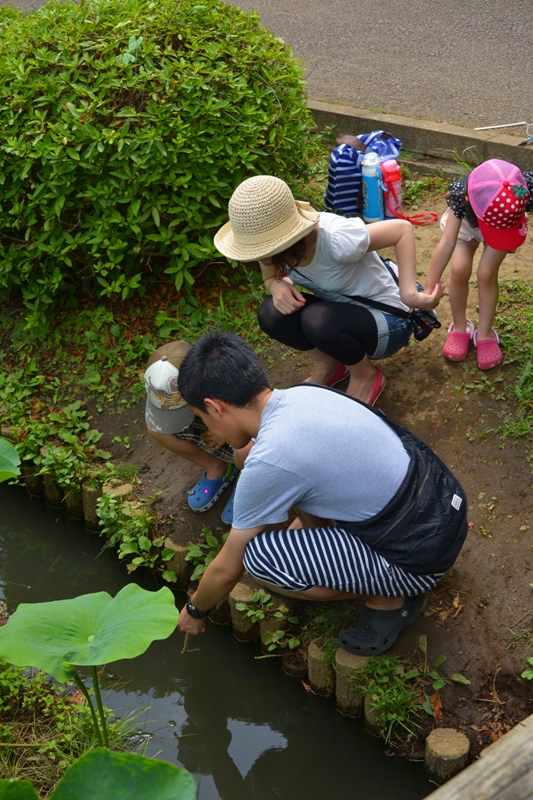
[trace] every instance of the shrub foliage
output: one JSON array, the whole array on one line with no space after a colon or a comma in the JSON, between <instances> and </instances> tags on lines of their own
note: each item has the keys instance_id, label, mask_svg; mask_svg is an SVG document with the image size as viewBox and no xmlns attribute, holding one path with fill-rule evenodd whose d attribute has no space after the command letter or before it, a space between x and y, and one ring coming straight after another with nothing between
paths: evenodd
<instances>
[{"instance_id":1,"label":"shrub foliage","mask_svg":"<svg viewBox=\"0 0 533 800\"><path fill-rule=\"evenodd\" d=\"M306 177L309 158L311 119L305 104L301 71L286 45L263 28L258 16L214 0L86 0L79 5L54 1L25 16L11 12L0 17L0 288L20 287L32 323L41 321L60 295L73 297L79 288L128 297L148 280L174 280L177 288L193 282L194 266L213 257L212 233L226 220L227 201L238 183L253 174L275 174L296 186Z\"/></svg>"}]
</instances>

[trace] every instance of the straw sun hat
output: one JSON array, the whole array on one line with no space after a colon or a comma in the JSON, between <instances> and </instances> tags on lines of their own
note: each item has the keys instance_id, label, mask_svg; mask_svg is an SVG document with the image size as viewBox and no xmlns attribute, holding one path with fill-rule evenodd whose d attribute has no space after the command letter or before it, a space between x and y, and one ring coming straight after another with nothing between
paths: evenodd
<instances>
[{"instance_id":1,"label":"straw sun hat","mask_svg":"<svg viewBox=\"0 0 533 800\"><path fill-rule=\"evenodd\" d=\"M319 220L319 214L308 203L295 201L291 191L285 182L273 176L256 176L246 180L238 186L229 201L228 209L230 221L223 226L214 237L215 246L221 253L229 258L243 262L260 260L281 252L311 232Z\"/></svg>"}]
</instances>

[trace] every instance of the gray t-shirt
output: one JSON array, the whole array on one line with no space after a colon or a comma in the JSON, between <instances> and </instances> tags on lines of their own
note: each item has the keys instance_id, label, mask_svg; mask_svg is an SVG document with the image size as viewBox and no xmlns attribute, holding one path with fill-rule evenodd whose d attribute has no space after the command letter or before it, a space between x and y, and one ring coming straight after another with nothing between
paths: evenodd
<instances>
[{"instance_id":1,"label":"gray t-shirt","mask_svg":"<svg viewBox=\"0 0 533 800\"><path fill-rule=\"evenodd\" d=\"M321 517L347 521L358 521L370 518L382 510L395 494L406 474L409 463L409 455L395 432L371 410L342 394L312 386L298 386L285 390L274 390L264 409L256 442L247 458L236 489L233 528L242 530L264 525L284 522L292 505Z\"/></svg>"}]
</instances>

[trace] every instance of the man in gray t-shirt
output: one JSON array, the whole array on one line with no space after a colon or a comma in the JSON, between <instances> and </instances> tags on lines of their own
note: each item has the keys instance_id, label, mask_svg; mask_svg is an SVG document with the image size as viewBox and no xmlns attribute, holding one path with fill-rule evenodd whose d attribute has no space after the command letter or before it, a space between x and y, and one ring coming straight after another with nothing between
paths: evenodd
<instances>
[{"instance_id":1,"label":"man in gray t-shirt","mask_svg":"<svg viewBox=\"0 0 533 800\"><path fill-rule=\"evenodd\" d=\"M402 628L417 617L424 605L426 591L434 587L455 560L467 533L466 497L459 483L433 452L409 432L386 419L366 405L336 391L308 384L272 391L262 367L250 347L239 338L216 332L197 341L180 367L179 391L212 432L238 449L255 440L236 489L233 527L220 553L206 570L199 587L180 614L180 630L194 634L203 633L208 610L229 593L245 569L270 590L304 599L321 601L364 597L367 603L358 627L340 633L341 645L353 652L366 655L384 652L393 644ZM298 517L289 523L290 509L294 507L321 520L313 527L305 527Z\"/></svg>"}]
</instances>

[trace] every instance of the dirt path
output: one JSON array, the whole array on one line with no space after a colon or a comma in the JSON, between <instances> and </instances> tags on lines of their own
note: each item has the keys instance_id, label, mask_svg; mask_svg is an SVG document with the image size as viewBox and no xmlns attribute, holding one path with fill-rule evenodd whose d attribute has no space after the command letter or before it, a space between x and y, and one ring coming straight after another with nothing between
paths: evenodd
<instances>
[{"instance_id":1,"label":"dirt path","mask_svg":"<svg viewBox=\"0 0 533 800\"><path fill-rule=\"evenodd\" d=\"M448 657L441 674L463 673L471 682L471 686L450 686L441 691L445 712L454 714L477 746L488 743L509 725L532 712L529 686L519 678L529 654L528 645L533 633L533 599L531 591L533 553L531 534L533 523L532 476L525 445L502 439L495 430L512 411L498 397L502 382L514 380L516 368L508 363L485 375L477 370L473 349L464 364L453 364L442 358L441 349L450 319L449 303L445 300L438 309L443 326L422 343L416 342L382 364L388 383L378 405L392 418L404 424L429 444L456 473L468 493L470 529L467 541L454 567L430 598L425 615L403 633L392 652L414 656L419 635L427 633L430 660L444 653ZM94 423L99 429L123 436L134 430L133 449L127 458L140 466L144 494L162 490L155 507L174 518L170 534L178 542L190 541L203 524L222 531L219 517L225 498L212 511L198 517L188 510L185 491L198 479L197 471L158 448L144 432L143 409L141 405L121 417L103 416ZM309 361L300 354L273 347L266 365L273 385L282 389L309 375ZM527 279L533 255L533 237L529 238L519 252L506 258L500 276ZM416 230L419 265L424 273L440 234L437 224ZM472 286L469 316L476 318L476 289ZM123 447L106 443L119 457L124 458ZM461 386L478 382L478 387L466 395ZM445 206L441 197L434 208L441 213Z\"/></svg>"}]
</instances>

